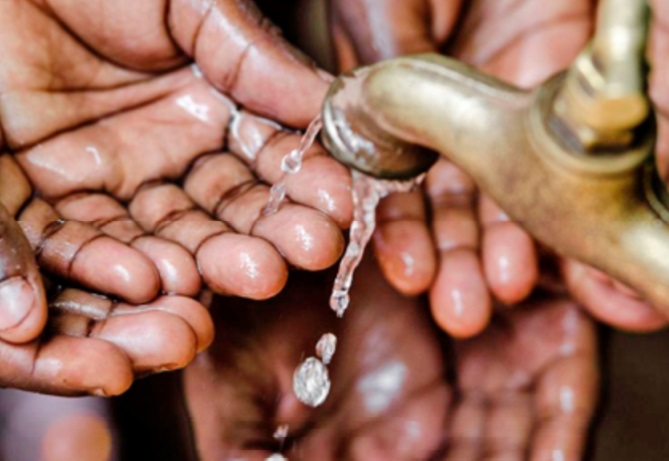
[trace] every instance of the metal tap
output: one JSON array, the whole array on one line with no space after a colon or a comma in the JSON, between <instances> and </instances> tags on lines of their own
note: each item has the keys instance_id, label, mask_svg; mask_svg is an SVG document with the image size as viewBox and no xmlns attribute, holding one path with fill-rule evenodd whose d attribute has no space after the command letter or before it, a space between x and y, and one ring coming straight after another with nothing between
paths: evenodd
<instances>
[{"instance_id":1,"label":"metal tap","mask_svg":"<svg viewBox=\"0 0 669 461\"><path fill-rule=\"evenodd\" d=\"M444 155L468 173L509 215L539 240L563 255L588 263L632 287L669 317L669 195L656 173L653 157L656 135L655 119L647 94L645 48L649 16L648 6L645 0L603 0L600 5L595 37L569 70L552 78L532 92L524 91L483 74L465 64L437 55L423 55L390 60L354 71L335 80L323 107L324 143L338 160L375 177L405 179L426 171L440 155Z\"/></svg>"}]
</instances>

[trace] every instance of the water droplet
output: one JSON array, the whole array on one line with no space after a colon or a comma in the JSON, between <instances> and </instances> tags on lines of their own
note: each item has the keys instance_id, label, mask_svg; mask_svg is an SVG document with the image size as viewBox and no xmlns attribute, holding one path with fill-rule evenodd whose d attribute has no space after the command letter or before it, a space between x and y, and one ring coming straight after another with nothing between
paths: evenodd
<instances>
[{"instance_id":1,"label":"water droplet","mask_svg":"<svg viewBox=\"0 0 669 461\"><path fill-rule=\"evenodd\" d=\"M296 174L301 169L302 159L302 152L298 150L293 150L287 155L283 157L281 164L281 169L284 173L291 174Z\"/></svg>"},{"instance_id":2,"label":"water droplet","mask_svg":"<svg viewBox=\"0 0 669 461\"><path fill-rule=\"evenodd\" d=\"M334 290L331 296L330 301L330 306L340 318L344 315L344 313L348 307L350 300L348 290Z\"/></svg>"},{"instance_id":3,"label":"water droplet","mask_svg":"<svg viewBox=\"0 0 669 461\"><path fill-rule=\"evenodd\" d=\"M296 174L301 169L303 157L306 152L314 143L316 138L322 127L321 117L317 116L311 123L302 137L299 147L291 151L283 157L280 166L283 173L288 174ZM263 212L265 216L273 214L277 212L281 203L284 199L286 194L285 178L282 178L279 182L272 186L267 204Z\"/></svg>"},{"instance_id":4,"label":"water droplet","mask_svg":"<svg viewBox=\"0 0 669 461\"><path fill-rule=\"evenodd\" d=\"M325 333L319 340L316 346L316 353L321 359L326 366L330 363L335 352L336 351L337 339L335 335L331 333Z\"/></svg>"},{"instance_id":5,"label":"water droplet","mask_svg":"<svg viewBox=\"0 0 669 461\"><path fill-rule=\"evenodd\" d=\"M266 461L289 461L284 456L278 453L275 453L266 458Z\"/></svg>"},{"instance_id":6,"label":"water droplet","mask_svg":"<svg viewBox=\"0 0 669 461\"><path fill-rule=\"evenodd\" d=\"M270 195L267 203L263 211L263 215L267 216L273 214L277 212L286 195L286 187L283 181L273 185L270 190Z\"/></svg>"},{"instance_id":7,"label":"water droplet","mask_svg":"<svg viewBox=\"0 0 669 461\"><path fill-rule=\"evenodd\" d=\"M293 390L298 399L306 405L313 407L320 406L325 400L329 393L331 385L327 368L321 361L314 357L308 357L296 370L293 377Z\"/></svg>"},{"instance_id":8,"label":"water droplet","mask_svg":"<svg viewBox=\"0 0 669 461\"><path fill-rule=\"evenodd\" d=\"M376 225L376 207L381 199L392 193L399 192L409 192L422 181L423 176L409 181L399 181L377 180L354 170L352 174L353 182L352 194L354 209L354 219L349 231L349 242L346 250L341 260L330 300L330 307L336 312L338 316L342 317L349 304L349 293L353 280L353 273L360 263L364 254L364 250L372 236Z\"/></svg>"},{"instance_id":9,"label":"water droplet","mask_svg":"<svg viewBox=\"0 0 669 461\"><path fill-rule=\"evenodd\" d=\"M274 439L281 441L285 439L288 435L289 429L289 425L285 424L277 427L276 431L273 435Z\"/></svg>"}]
</instances>

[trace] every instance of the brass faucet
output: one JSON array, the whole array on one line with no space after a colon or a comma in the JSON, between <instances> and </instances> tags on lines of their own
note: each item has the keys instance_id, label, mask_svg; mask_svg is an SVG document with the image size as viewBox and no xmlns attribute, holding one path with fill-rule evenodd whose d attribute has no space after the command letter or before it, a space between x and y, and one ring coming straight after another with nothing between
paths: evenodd
<instances>
[{"instance_id":1,"label":"brass faucet","mask_svg":"<svg viewBox=\"0 0 669 461\"><path fill-rule=\"evenodd\" d=\"M428 170L440 153L461 167L515 220L525 227L533 236L562 255L586 262L633 287L669 318L669 196L655 169L653 158L656 136L655 118L647 95L645 48L650 14L645 0L604 0L600 4L595 37L569 70L552 78L532 93L508 85L452 59L436 55L422 55L391 60L357 70L334 81L323 108L323 142L340 161L375 177L406 179Z\"/></svg>"}]
</instances>

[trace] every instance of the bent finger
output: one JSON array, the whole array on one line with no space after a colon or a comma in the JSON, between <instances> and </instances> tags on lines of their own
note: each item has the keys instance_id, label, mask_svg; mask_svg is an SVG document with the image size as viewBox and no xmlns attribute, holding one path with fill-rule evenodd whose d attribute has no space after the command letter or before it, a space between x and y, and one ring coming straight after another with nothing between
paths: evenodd
<instances>
[{"instance_id":1,"label":"bent finger","mask_svg":"<svg viewBox=\"0 0 669 461\"><path fill-rule=\"evenodd\" d=\"M310 270L321 270L333 264L340 255L343 248L343 238L337 225L325 215L315 210L287 202L274 214L264 214L269 198L269 188L259 182L243 163L230 153L209 155L198 160L185 180L184 187L187 193L204 209L221 220L227 223L239 233L260 237L273 244L293 266Z\"/></svg>"},{"instance_id":2,"label":"bent finger","mask_svg":"<svg viewBox=\"0 0 669 461\"><path fill-rule=\"evenodd\" d=\"M177 294L189 296L194 296L200 291L201 281L197 267L193 258L186 249L177 244L155 236L146 235L143 229L130 217L126 208L113 198L105 194L85 193L68 197L56 203L56 209L65 219L89 222L104 233L138 250L152 261L160 276L162 291L168 294Z\"/></svg>"},{"instance_id":3,"label":"bent finger","mask_svg":"<svg viewBox=\"0 0 669 461\"><path fill-rule=\"evenodd\" d=\"M430 232L427 226L425 207L423 200L423 192L420 190L409 193L393 194L381 201L377 209L377 228L373 239L375 254L384 275L393 286L402 293L408 295L416 295L428 289L435 276L437 264L436 253Z\"/></svg>"},{"instance_id":4,"label":"bent finger","mask_svg":"<svg viewBox=\"0 0 669 461\"><path fill-rule=\"evenodd\" d=\"M138 251L104 234L87 223L76 221L65 221L45 202L36 198L25 208L20 217L23 229L37 255L38 262L44 269L57 276L80 283L99 292L115 295L134 303L141 303L152 299L158 292L160 285L158 272L150 261ZM135 282L142 279L141 285Z\"/></svg>"},{"instance_id":5,"label":"bent finger","mask_svg":"<svg viewBox=\"0 0 669 461\"><path fill-rule=\"evenodd\" d=\"M234 116L228 135L228 146L232 152L246 163L260 179L269 184L276 184L284 180L287 196L294 202L314 208L326 214L343 228L348 228L352 219L351 178L348 169L327 154L320 144L316 142L304 152L299 170L292 174L285 173L282 164L285 157L302 146L303 138L300 134L283 130L278 124L244 111L240 111ZM309 132L305 136L314 134Z\"/></svg>"},{"instance_id":6,"label":"bent finger","mask_svg":"<svg viewBox=\"0 0 669 461\"><path fill-rule=\"evenodd\" d=\"M492 309L492 301L487 287L478 253L479 241L479 230L473 206L476 198L476 189L473 181L454 165L441 159L427 175L426 189L432 205L432 213L434 238L440 254L440 265L430 295L431 308L436 321L443 328L455 337L468 337L480 332L489 322Z\"/></svg>"},{"instance_id":7,"label":"bent finger","mask_svg":"<svg viewBox=\"0 0 669 461\"><path fill-rule=\"evenodd\" d=\"M539 277L539 266L537 252L533 240L518 224L511 222L501 209L487 196L482 196L479 201L480 205L479 211L483 229L482 253L484 269L487 281L492 292L501 302L509 305L518 303L527 297L538 283Z\"/></svg>"},{"instance_id":8,"label":"bent finger","mask_svg":"<svg viewBox=\"0 0 669 461\"><path fill-rule=\"evenodd\" d=\"M145 230L163 238L177 243L188 250L196 260L204 282L213 290L221 294L239 296L254 299L264 299L272 296L279 292L287 280L288 272L283 258L270 243L262 239L236 233L225 223L214 219L199 208L183 190L174 185L164 184L144 188L135 197L129 207L130 214Z\"/></svg>"},{"instance_id":9,"label":"bent finger","mask_svg":"<svg viewBox=\"0 0 669 461\"><path fill-rule=\"evenodd\" d=\"M644 332L655 331L667 325L668 319L657 311L650 305L643 301L629 296L618 290L611 284L599 279L593 275L587 266L574 260L564 260L561 264L561 269L566 286L575 299L581 304L596 318L614 327L629 331Z\"/></svg>"},{"instance_id":10,"label":"bent finger","mask_svg":"<svg viewBox=\"0 0 669 461\"><path fill-rule=\"evenodd\" d=\"M35 261L33 251L19 226L0 201L0 339L11 342L18 343L28 342L36 338L41 332L45 324L47 316L47 310L46 299L39 270Z\"/></svg>"}]
</instances>

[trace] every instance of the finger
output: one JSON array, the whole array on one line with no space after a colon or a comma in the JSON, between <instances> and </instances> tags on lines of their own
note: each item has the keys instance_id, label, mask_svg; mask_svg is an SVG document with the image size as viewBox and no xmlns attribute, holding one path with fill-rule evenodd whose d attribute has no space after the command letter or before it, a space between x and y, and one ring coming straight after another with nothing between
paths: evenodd
<instances>
[{"instance_id":1,"label":"finger","mask_svg":"<svg viewBox=\"0 0 669 461\"><path fill-rule=\"evenodd\" d=\"M269 188L257 182L253 175L239 159L230 154L212 154L198 160L185 180L184 189L195 202L208 212L227 223L238 232L262 238L272 243L291 265L310 270L319 270L331 266L340 255L343 248L343 239L339 227L323 214L315 210L289 203L284 204L277 212L269 215L263 213L269 198Z\"/></svg>"},{"instance_id":2,"label":"finger","mask_svg":"<svg viewBox=\"0 0 669 461\"><path fill-rule=\"evenodd\" d=\"M201 279L194 259L186 249L175 243L153 236L147 236L140 226L135 223L129 215L126 208L110 196L103 194L86 193L74 195L60 201L56 205L56 209L65 219L89 222L104 233L138 250L153 262L160 276L162 284L162 291L168 294L178 294L188 296L194 296L199 292L201 285Z\"/></svg>"},{"instance_id":3,"label":"finger","mask_svg":"<svg viewBox=\"0 0 669 461\"><path fill-rule=\"evenodd\" d=\"M0 217L0 339L11 342L20 343L32 340L41 332L47 317L47 305L40 275L32 249L14 218L32 195L32 188L24 174L11 156L3 153L0 157Z\"/></svg>"},{"instance_id":4,"label":"finger","mask_svg":"<svg viewBox=\"0 0 669 461\"><path fill-rule=\"evenodd\" d=\"M43 198L53 200L81 191L104 191L121 200L129 200L141 185L147 182L164 178L176 179L182 176L195 158L203 153L215 150L221 147L233 105L221 95L217 95L206 82L196 77L189 68L177 72L183 74L182 80L173 90L142 106L116 114L74 130L56 136L21 152L16 157Z\"/></svg>"},{"instance_id":5,"label":"finger","mask_svg":"<svg viewBox=\"0 0 669 461\"><path fill-rule=\"evenodd\" d=\"M263 299L275 295L284 285L287 279L287 269L283 259L273 246L264 240L245 235L236 234L225 223L213 219L196 206L183 190L174 185L157 185L142 189L135 197L129 205L130 214L145 230L163 238L177 243L188 250L195 258L203 279L210 288L218 293L256 299Z\"/></svg>"},{"instance_id":6,"label":"finger","mask_svg":"<svg viewBox=\"0 0 669 461\"><path fill-rule=\"evenodd\" d=\"M393 194L382 201L377 209L377 228L373 239L375 253L382 271L387 280L398 290L405 295L415 295L427 290L435 276L437 263L435 250L430 232L426 224L426 216L422 190L405 194Z\"/></svg>"},{"instance_id":7,"label":"finger","mask_svg":"<svg viewBox=\"0 0 669 461\"><path fill-rule=\"evenodd\" d=\"M70 395L90 394L110 396L121 394L129 388L133 381L133 373L131 364L126 354L107 341L91 338L60 336L56 335L43 344L35 343L19 346L0 342L0 357L3 364L0 380L3 386L51 394Z\"/></svg>"},{"instance_id":8,"label":"finger","mask_svg":"<svg viewBox=\"0 0 669 461\"><path fill-rule=\"evenodd\" d=\"M485 438L484 443L485 459L504 461L524 461L530 444L530 439L535 423L532 404L532 400L528 394L520 392L507 392L502 391L496 395L490 409L485 428Z\"/></svg>"},{"instance_id":9,"label":"finger","mask_svg":"<svg viewBox=\"0 0 669 461\"><path fill-rule=\"evenodd\" d=\"M526 298L531 292L538 282L539 277L538 256L533 240L518 224L511 222L497 205L488 196L482 196L480 200L480 219L484 227L482 246L483 264L487 282L494 295L502 302L506 304L515 304Z\"/></svg>"},{"instance_id":10,"label":"finger","mask_svg":"<svg viewBox=\"0 0 669 461\"><path fill-rule=\"evenodd\" d=\"M282 161L285 156L299 148L302 141L300 135L282 130L280 126L272 122L244 111L240 111L235 115L228 134L228 147L251 168L258 177L268 184L275 184L283 180L286 187L287 196L295 202L317 209L329 216L343 228L348 228L352 219L351 180L349 170L327 154L320 144L316 143L304 153L301 167L297 173L287 174L282 171Z\"/></svg>"},{"instance_id":11,"label":"finger","mask_svg":"<svg viewBox=\"0 0 669 461\"><path fill-rule=\"evenodd\" d=\"M426 185L426 190L432 205L432 212L434 239L440 254L440 260L437 275L430 293L431 308L435 319L440 326L455 337L465 337L474 335L482 330L489 322L492 306L478 254L479 238L479 230L473 208L476 192L474 183L454 165L442 160L436 164L428 174Z\"/></svg>"},{"instance_id":12,"label":"finger","mask_svg":"<svg viewBox=\"0 0 669 461\"><path fill-rule=\"evenodd\" d=\"M251 1L209 0L171 0L167 21L176 43L197 62L206 78L220 90L253 111L295 127L305 127L320 111L320 105L327 89L327 80L320 75L315 66L280 36L277 28L269 23Z\"/></svg>"},{"instance_id":13,"label":"finger","mask_svg":"<svg viewBox=\"0 0 669 461\"><path fill-rule=\"evenodd\" d=\"M97 52L131 69L151 70L172 68L182 60L184 51L197 62L207 79L219 89L254 111L294 126L304 127L318 114L327 85L313 65L298 51L287 43L262 15L251 1L223 0L154 0L139 4L132 0L120 0L109 4L100 0L88 2L84 7L71 0L58 0L50 4L50 10L83 41ZM286 95L301 95L297 99ZM98 14L104 7L105 15ZM108 40L112 35L118 40Z\"/></svg>"},{"instance_id":14,"label":"finger","mask_svg":"<svg viewBox=\"0 0 669 461\"><path fill-rule=\"evenodd\" d=\"M532 449L532 460L541 461L551 459L577 460L582 459L589 427L598 398L599 377L594 352L595 348L591 347L589 353L574 354L559 359L546 370L539 383L536 395L536 403L539 422Z\"/></svg>"},{"instance_id":15,"label":"finger","mask_svg":"<svg viewBox=\"0 0 669 461\"><path fill-rule=\"evenodd\" d=\"M450 444L446 461L476 461L480 459L483 450L483 446L482 442L485 434L485 423L488 411L486 401L482 395L471 393L466 393L461 396L453 414L450 430Z\"/></svg>"},{"instance_id":16,"label":"finger","mask_svg":"<svg viewBox=\"0 0 669 461\"><path fill-rule=\"evenodd\" d=\"M340 0L333 2L332 18L337 28L348 36L356 51L358 61L362 64L370 64L381 60L395 57L406 54L435 51L437 46L432 30L432 14L430 1L422 0L394 0L375 2L367 2L355 0ZM377 26L383 23L383 27Z\"/></svg>"},{"instance_id":17,"label":"finger","mask_svg":"<svg viewBox=\"0 0 669 461\"><path fill-rule=\"evenodd\" d=\"M181 368L191 361L197 351L207 347L213 338L213 325L206 309L194 300L188 298L167 296L161 297L149 304L134 306L122 303L118 303L77 290L65 290L52 303L54 321L52 327L54 333L103 339L115 345L129 357L135 372L156 372Z\"/></svg>"},{"instance_id":18,"label":"finger","mask_svg":"<svg viewBox=\"0 0 669 461\"><path fill-rule=\"evenodd\" d=\"M614 327L630 331L644 332L657 330L667 325L667 319L646 302L630 297L618 290L613 285L594 277L588 267L574 260L564 260L561 265L562 274L568 289L577 301L581 304L596 318Z\"/></svg>"},{"instance_id":19,"label":"finger","mask_svg":"<svg viewBox=\"0 0 669 461\"><path fill-rule=\"evenodd\" d=\"M44 326L47 316L46 299L38 267L33 256L33 252L20 227L0 201L0 339L11 342L20 343L31 341L38 336Z\"/></svg>"},{"instance_id":20,"label":"finger","mask_svg":"<svg viewBox=\"0 0 669 461\"><path fill-rule=\"evenodd\" d=\"M57 276L79 283L100 292L115 295L134 303L141 303L152 299L158 292L160 285L159 275L152 263L139 252L107 236L87 223L76 221L64 221L46 202L35 198L20 215L21 225L30 243L36 252L38 262L43 269ZM137 280L143 281L138 285Z\"/></svg>"}]
</instances>

